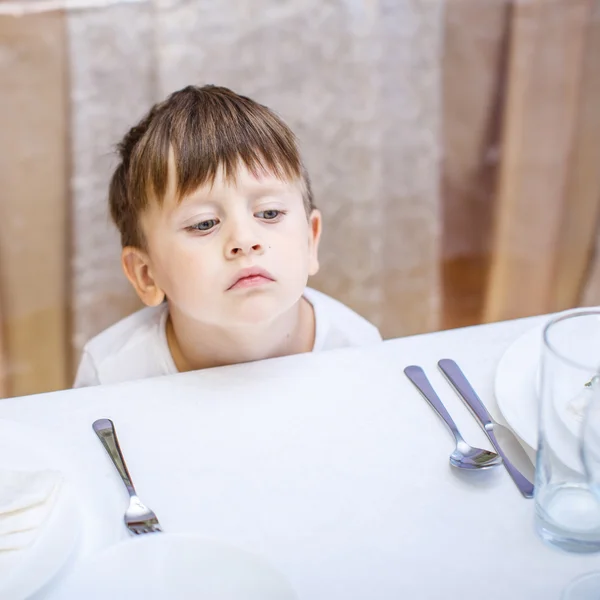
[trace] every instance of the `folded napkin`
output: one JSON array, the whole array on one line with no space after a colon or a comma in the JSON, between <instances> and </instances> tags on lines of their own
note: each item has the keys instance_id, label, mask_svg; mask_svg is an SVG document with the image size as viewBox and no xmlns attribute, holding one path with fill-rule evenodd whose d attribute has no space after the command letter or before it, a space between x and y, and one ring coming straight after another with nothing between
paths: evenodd
<instances>
[{"instance_id":1,"label":"folded napkin","mask_svg":"<svg viewBox=\"0 0 600 600\"><path fill-rule=\"evenodd\" d=\"M42 527L49 517L59 495L63 480L59 472L50 470L34 471L0 470L0 553L24 549L33 543Z\"/></svg>"}]
</instances>

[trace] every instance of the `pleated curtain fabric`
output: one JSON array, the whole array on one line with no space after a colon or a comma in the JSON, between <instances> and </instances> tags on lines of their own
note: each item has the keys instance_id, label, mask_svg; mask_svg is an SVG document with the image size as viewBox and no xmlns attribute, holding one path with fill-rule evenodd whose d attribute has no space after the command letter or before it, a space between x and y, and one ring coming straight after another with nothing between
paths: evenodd
<instances>
[{"instance_id":1,"label":"pleated curtain fabric","mask_svg":"<svg viewBox=\"0 0 600 600\"><path fill-rule=\"evenodd\" d=\"M76 368L84 343L94 335L140 307L139 303L120 266L120 239L116 229L110 220L107 199L109 179L117 163L115 146L122 137L143 115L156 100L153 7L148 1L115 4L84 10L68 11L67 32L69 45L71 194L71 252L72 370Z\"/></svg>"}]
</instances>

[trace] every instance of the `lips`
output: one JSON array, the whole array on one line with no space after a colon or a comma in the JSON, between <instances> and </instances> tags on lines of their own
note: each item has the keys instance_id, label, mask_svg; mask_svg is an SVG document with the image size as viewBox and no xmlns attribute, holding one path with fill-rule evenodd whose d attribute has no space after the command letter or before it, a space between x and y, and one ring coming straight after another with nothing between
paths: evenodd
<instances>
[{"instance_id":1,"label":"lips","mask_svg":"<svg viewBox=\"0 0 600 600\"><path fill-rule=\"evenodd\" d=\"M264 285L275 281L274 277L267 271L258 267L250 267L252 268L241 269L233 278L230 285L227 289L227 291L231 290Z\"/></svg>"}]
</instances>

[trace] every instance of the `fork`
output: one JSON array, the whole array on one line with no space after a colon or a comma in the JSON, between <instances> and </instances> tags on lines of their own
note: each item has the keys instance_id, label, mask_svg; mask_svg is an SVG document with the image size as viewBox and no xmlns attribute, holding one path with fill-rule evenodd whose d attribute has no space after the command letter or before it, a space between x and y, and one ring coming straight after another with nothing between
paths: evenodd
<instances>
[{"instance_id":1,"label":"fork","mask_svg":"<svg viewBox=\"0 0 600 600\"><path fill-rule=\"evenodd\" d=\"M98 419L93 424L93 428L103 445L120 475L122 480L126 487L130 497L129 505L124 516L125 525L131 533L136 535L163 531L154 512L147 507L140 501L126 466L117 438L113 422L109 419Z\"/></svg>"}]
</instances>

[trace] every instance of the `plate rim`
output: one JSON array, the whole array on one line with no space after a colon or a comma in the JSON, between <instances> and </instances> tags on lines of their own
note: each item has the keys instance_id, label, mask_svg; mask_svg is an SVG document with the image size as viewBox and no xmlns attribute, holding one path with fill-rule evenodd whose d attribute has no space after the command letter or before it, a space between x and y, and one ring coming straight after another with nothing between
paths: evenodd
<instances>
[{"instance_id":1,"label":"plate rim","mask_svg":"<svg viewBox=\"0 0 600 600\"><path fill-rule=\"evenodd\" d=\"M136 546L152 543L160 539L165 540L168 549L169 543L183 541L197 545L202 548L215 549L240 556L259 567L263 572L267 572L272 579L288 593L288 597L298 599L297 590L293 587L291 579L285 573L257 551L234 544L224 540L198 534L185 532L166 532L156 534L127 538L106 547L100 551L86 557L64 580L51 597L59 599L70 597L72 593L81 591L82 586L89 585L88 574L108 559L109 562L123 558L121 554L124 548L129 547L135 549Z\"/></svg>"},{"instance_id":2,"label":"plate rim","mask_svg":"<svg viewBox=\"0 0 600 600\"><path fill-rule=\"evenodd\" d=\"M506 387L505 381L510 377L514 382L515 376L515 371L507 367L514 362L514 356L518 349L529 347L536 352L527 352L527 361L519 374L519 380L531 389L531 402L537 406L536 386L535 382L537 370L535 365L539 364L541 350L542 332L547 323L543 323L528 330L515 339L504 351L496 367L494 378L494 393L498 408L511 429L533 450L537 450L538 440L538 434L537 427L538 423L537 408L535 410L536 418L530 426L524 426L519 420L515 421L511 404L505 401L512 395L505 391Z\"/></svg>"},{"instance_id":3,"label":"plate rim","mask_svg":"<svg viewBox=\"0 0 600 600\"><path fill-rule=\"evenodd\" d=\"M0 597L20 598L29 597L44 588L67 564L77 549L82 533L82 517L78 504L78 494L74 483L59 469L54 469L60 472L63 478L60 496L57 500L60 504L54 506L48 521L43 527L47 530L41 533L29 548L23 551L30 557L18 562L17 568L13 568L9 576L0 582ZM20 439L29 440L34 439L38 442L43 441L43 451L34 450L32 454L41 456L48 455L40 461L40 468L55 468L46 463L56 457L62 457L64 452L58 444L50 439L44 430L36 426L12 419L0 418L0 433L5 428ZM32 563L39 560L40 556L49 557L40 567L31 568ZM57 547L55 543L58 538L61 542Z\"/></svg>"}]
</instances>

